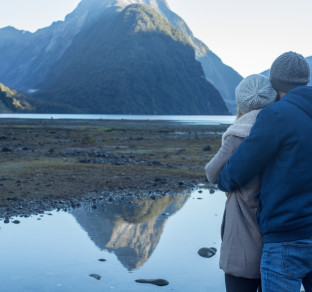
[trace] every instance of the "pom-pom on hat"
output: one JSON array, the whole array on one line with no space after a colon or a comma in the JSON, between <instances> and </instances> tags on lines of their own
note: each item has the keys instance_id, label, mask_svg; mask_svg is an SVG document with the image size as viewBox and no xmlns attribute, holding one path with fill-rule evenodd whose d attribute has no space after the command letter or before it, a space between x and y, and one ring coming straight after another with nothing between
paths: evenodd
<instances>
[{"instance_id":1,"label":"pom-pom on hat","mask_svg":"<svg viewBox=\"0 0 312 292\"><path fill-rule=\"evenodd\" d=\"M247 113L253 110L258 110L263 108L273 103L277 98L277 93L272 86L269 79L263 75L258 74L254 74L247 77L240 82L235 91L235 95L237 104L240 111L243 114Z\"/></svg>"}]
</instances>

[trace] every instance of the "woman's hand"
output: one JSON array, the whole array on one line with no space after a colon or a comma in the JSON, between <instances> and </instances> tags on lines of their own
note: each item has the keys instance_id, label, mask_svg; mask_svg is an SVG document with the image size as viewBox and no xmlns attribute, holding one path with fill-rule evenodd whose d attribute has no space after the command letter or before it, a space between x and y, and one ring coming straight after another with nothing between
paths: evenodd
<instances>
[{"instance_id":1,"label":"woman's hand","mask_svg":"<svg viewBox=\"0 0 312 292\"><path fill-rule=\"evenodd\" d=\"M229 192L225 192L226 197L229 198L230 194Z\"/></svg>"}]
</instances>

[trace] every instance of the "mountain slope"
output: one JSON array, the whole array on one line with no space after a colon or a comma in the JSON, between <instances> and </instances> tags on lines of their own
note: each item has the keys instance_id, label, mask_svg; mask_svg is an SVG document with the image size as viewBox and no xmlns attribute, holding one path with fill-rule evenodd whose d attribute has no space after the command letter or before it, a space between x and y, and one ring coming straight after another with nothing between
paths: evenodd
<instances>
[{"instance_id":1,"label":"mountain slope","mask_svg":"<svg viewBox=\"0 0 312 292\"><path fill-rule=\"evenodd\" d=\"M64 53L71 44L76 35L80 32L82 28L92 24L105 10L112 2L108 0L101 1L97 0L83 0L74 11L66 16L65 21L60 21L54 22L51 26L38 30L34 33L18 30L12 27L7 27L0 30L0 80L4 83L12 87L24 92L30 89L36 88L36 86L46 75L50 68Z\"/></svg>"},{"instance_id":2,"label":"mountain slope","mask_svg":"<svg viewBox=\"0 0 312 292\"><path fill-rule=\"evenodd\" d=\"M144 114L228 114L227 109L219 93L204 77L204 73L200 64L195 59L194 49L180 31L171 25L153 9L145 5L131 4L120 12L112 13L110 17L104 16L100 18L96 24L80 33L64 55L51 70L42 84L42 91L34 96L38 99L51 102L48 108L38 105L39 111L46 111L59 110L58 105L63 104L76 108L76 112L95 113Z\"/></svg>"},{"instance_id":3,"label":"mountain slope","mask_svg":"<svg viewBox=\"0 0 312 292\"><path fill-rule=\"evenodd\" d=\"M29 111L33 109L31 105L27 102L25 100L25 96L15 90L11 89L0 83L0 113L8 113L20 111Z\"/></svg>"},{"instance_id":4,"label":"mountain slope","mask_svg":"<svg viewBox=\"0 0 312 292\"><path fill-rule=\"evenodd\" d=\"M225 102L229 110L232 114L236 114L237 110L237 106L235 98L235 89L243 78L243 77L230 67L224 64L219 57L214 54L203 42L196 38L194 36L191 30L182 18L172 11L165 0L156 0L158 10L169 22L180 30L193 46L196 54L196 58L201 64L205 73L206 79L219 91Z\"/></svg>"}]
</instances>

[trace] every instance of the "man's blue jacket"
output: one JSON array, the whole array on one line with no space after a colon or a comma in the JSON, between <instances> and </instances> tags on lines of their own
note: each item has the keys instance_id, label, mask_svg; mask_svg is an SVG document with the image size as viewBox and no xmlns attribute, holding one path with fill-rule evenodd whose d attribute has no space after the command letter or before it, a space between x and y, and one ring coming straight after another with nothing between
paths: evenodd
<instances>
[{"instance_id":1,"label":"man's blue jacket","mask_svg":"<svg viewBox=\"0 0 312 292\"><path fill-rule=\"evenodd\" d=\"M259 194L259 203L257 215L257 219L263 238L264 243L287 242L295 240L312 238L312 87L302 86L294 89L285 95L280 101L265 108L260 112L248 138L242 143L226 164L219 176L218 185L221 190L230 192L245 185L257 174L262 174L262 185Z\"/></svg>"}]
</instances>

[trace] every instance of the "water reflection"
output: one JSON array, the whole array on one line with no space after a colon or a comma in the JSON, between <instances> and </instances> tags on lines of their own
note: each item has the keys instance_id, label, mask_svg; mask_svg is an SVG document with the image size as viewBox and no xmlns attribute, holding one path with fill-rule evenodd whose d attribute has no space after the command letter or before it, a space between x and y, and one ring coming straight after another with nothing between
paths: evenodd
<instances>
[{"instance_id":1,"label":"water reflection","mask_svg":"<svg viewBox=\"0 0 312 292\"><path fill-rule=\"evenodd\" d=\"M74 210L72 213L82 228L87 232L90 239L101 249L114 253L125 268L131 271L144 265L152 254L159 242L168 218L181 209L191 195L182 195L177 197L166 196L153 200L144 201L134 200L134 204L130 206L129 201L120 206L110 205L103 206L94 210L89 207L85 207L78 210Z\"/></svg>"}]
</instances>

